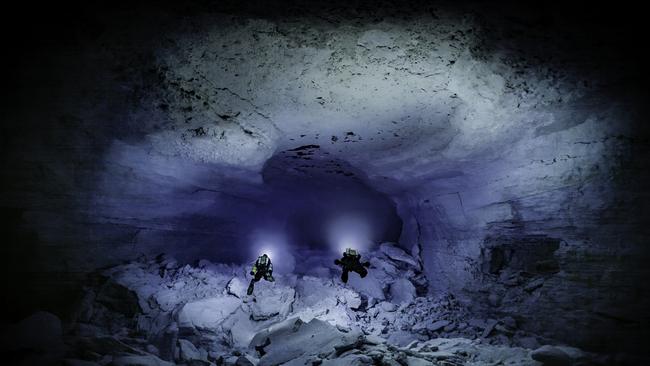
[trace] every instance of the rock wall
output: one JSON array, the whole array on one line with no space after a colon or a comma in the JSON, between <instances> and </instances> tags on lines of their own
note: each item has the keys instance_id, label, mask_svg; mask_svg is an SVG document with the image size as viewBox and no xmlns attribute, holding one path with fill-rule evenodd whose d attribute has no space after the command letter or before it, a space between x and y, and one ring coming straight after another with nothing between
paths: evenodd
<instances>
[{"instance_id":1,"label":"rock wall","mask_svg":"<svg viewBox=\"0 0 650 366\"><path fill-rule=\"evenodd\" d=\"M644 334L648 318L646 314L648 286L646 282L648 253L645 247L647 195L642 187L647 183L647 175L638 173L646 163L634 157L647 155L647 140L626 134L623 121L634 116L629 109L620 109L604 103L591 106L599 117L587 118L583 123L563 130L538 136L531 131L530 138L504 148L504 158L475 170L463 171L462 176L432 180L403 196L398 207L406 219L401 242L418 246L434 293L451 287L464 294L476 309L490 313L512 314L528 329L540 332L550 327L554 337L596 349L615 347L637 348L639 343L624 336L628 331ZM622 341L603 341L611 336Z\"/></svg>"},{"instance_id":2,"label":"rock wall","mask_svg":"<svg viewBox=\"0 0 650 366\"><path fill-rule=\"evenodd\" d=\"M144 255L170 251L186 262L206 257L240 261L251 251L242 235L257 228L257 218L274 219L278 203L268 191L273 181L287 194L293 182L310 177L335 191L341 182L354 181L392 213L391 197L403 223L400 245L415 254L427 274L431 293L451 290L480 313L509 313L534 331L543 325L556 337L594 347L634 348L647 326L647 229L648 135L645 128L645 65L640 65L634 22L617 23L621 14L613 9L523 9L515 4L404 3L352 4L338 2L300 3L281 9L257 2L235 5L226 1L103 9L82 8L65 26L45 23L19 51L13 63L2 131L2 226L11 244L3 247L4 277L21 279L3 285L16 301L11 304L14 316L45 302L64 302L86 272ZM321 259L305 258L303 265L316 268ZM622 341L603 345L608 335ZM318 145L317 154L300 149ZM288 171L297 179L280 179Z\"/></svg>"}]
</instances>

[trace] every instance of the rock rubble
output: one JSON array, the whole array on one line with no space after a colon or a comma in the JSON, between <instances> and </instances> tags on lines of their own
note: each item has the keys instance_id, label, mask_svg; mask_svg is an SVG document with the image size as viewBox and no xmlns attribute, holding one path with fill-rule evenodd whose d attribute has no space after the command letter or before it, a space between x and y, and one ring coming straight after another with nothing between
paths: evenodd
<instances>
[{"instance_id":1,"label":"rock rubble","mask_svg":"<svg viewBox=\"0 0 650 366\"><path fill-rule=\"evenodd\" d=\"M575 348L547 345L539 348L538 337L520 332L514 318L490 319L472 318L461 302L450 294L419 296L423 285L417 260L393 244L385 243L369 255L371 266L367 282L345 285L334 279L290 274L278 275L275 283L260 282L253 297L245 295L246 268L201 261L199 266L181 266L173 259L163 255L106 269L91 277L74 319L63 335L59 319L52 315L37 314L19 329L33 328L34 319L42 319L52 331L43 335L47 348L57 350L67 365L405 365L481 365L486 364L549 365L567 365L594 359L590 355Z\"/></svg>"}]
</instances>

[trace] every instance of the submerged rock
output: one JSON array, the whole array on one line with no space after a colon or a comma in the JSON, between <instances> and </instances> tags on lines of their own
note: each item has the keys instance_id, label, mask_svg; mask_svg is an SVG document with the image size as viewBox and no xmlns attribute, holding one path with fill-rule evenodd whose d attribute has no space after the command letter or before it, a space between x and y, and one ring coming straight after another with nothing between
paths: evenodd
<instances>
[{"instance_id":1,"label":"submerged rock","mask_svg":"<svg viewBox=\"0 0 650 366\"><path fill-rule=\"evenodd\" d=\"M202 352L195 347L190 341L183 339L178 339L179 353L179 360L184 361L200 360L207 361L207 352L205 351Z\"/></svg>"},{"instance_id":2,"label":"submerged rock","mask_svg":"<svg viewBox=\"0 0 650 366\"><path fill-rule=\"evenodd\" d=\"M134 315L138 322L127 321L120 306L107 307L87 296L86 309L102 309L103 316L80 317L73 329L72 354L68 357L106 364L113 359L115 364L164 365L173 362L194 365L222 364L226 365L329 364L337 365L382 363L389 365L428 365L444 361L450 365L463 365L470 357L479 364L500 360L522 365L535 364L527 349L504 346L491 346L486 343L517 344L516 320L506 317L498 320L470 319L464 305L452 295L443 293L438 296L418 297L410 276L415 273L408 262L391 259L382 252L367 255L373 264L368 277L351 276L350 284L346 285L336 280L318 277L278 275L275 282L259 281L252 296L244 295L247 280L241 267L223 266L205 263L199 269L188 265L159 276L160 264L148 262L130 263L106 270L108 281L116 281L125 293L137 300L141 310ZM386 294L388 298L368 296L374 285L381 295ZM359 290L351 284L355 278L366 286ZM123 320L119 323L103 321L112 317ZM542 351L534 357L546 357ZM100 291L90 288L91 295ZM124 324L115 332L115 325Z\"/></svg>"},{"instance_id":3,"label":"submerged rock","mask_svg":"<svg viewBox=\"0 0 650 366\"><path fill-rule=\"evenodd\" d=\"M572 364L572 360L570 356L560 348L548 345L545 345L531 352L531 358L542 363L545 366L569 366Z\"/></svg>"},{"instance_id":4,"label":"submerged rock","mask_svg":"<svg viewBox=\"0 0 650 366\"><path fill-rule=\"evenodd\" d=\"M233 277L228 283L226 288L228 294L241 298L245 296L247 290L248 284L243 280L238 277Z\"/></svg>"},{"instance_id":5,"label":"submerged rock","mask_svg":"<svg viewBox=\"0 0 650 366\"><path fill-rule=\"evenodd\" d=\"M407 279L399 279L392 283L390 287L391 301L397 304L406 304L411 303L416 296L416 290L413 284Z\"/></svg>"},{"instance_id":6,"label":"submerged rock","mask_svg":"<svg viewBox=\"0 0 650 366\"><path fill-rule=\"evenodd\" d=\"M445 320L440 320L426 326L428 327L426 327L429 331L433 332L437 331L449 325L450 323L449 321Z\"/></svg>"},{"instance_id":7,"label":"submerged rock","mask_svg":"<svg viewBox=\"0 0 650 366\"><path fill-rule=\"evenodd\" d=\"M307 323L295 321L293 323L289 322L285 325L262 333L255 336L252 342L259 342L263 339L270 339L269 345L265 347L266 354L260 358L259 366L272 365L276 365L300 358L305 361L320 354L326 355L335 352L335 347L339 347L353 343L361 335L356 332L343 333L330 324L317 319L313 319Z\"/></svg>"},{"instance_id":8,"label":"submerged rock","mask_svg":"<svg viewBox=\"0 0 650 366\"><path fill-rule=\"evenodd\" d=\"M174 366L174 364L170 362L164 361L155 356L151 355L123 355L121 356L117 356L112 358L111 365L114 366Z\"/></svg>"},{"instance_id":9,"label":"submerged rock","mask_svg":"<svg viewBox=\"0 0 650 366\"><path fill-rule=\"evenodd\" d=\"M414 267L419 267L418 263L412 256L408 254L402 249L398 247L392 243L384 243L380 245L380 250L390 258L396 261L403 262Z\"/></svg>"},{"instance_id":10,"label":"submerged rock","mask_svg":"<svg viewBox=\"0 0 650 366\"><path fill-rule=\"evenodd\" d=\"M188 303L183 306L178 315L179 326L181 327L216 328L222 321L236 310L241 304L241 300L235 297L229 296L210 298Z\"/></svg>"},{"instance_id":11,"label":"submerged rock","mask_svg":"<svg viewBox=\"0 0 650 366\"><path fill-rule=\"evenodd\" d=\"M544 345L531 352L531 358L542 363L545 366L579 365L588 364L603 364L603 359L593 354L585 352L577 348L568 346L558 346Z\"/></svg>"},{"instance_id":12,"label":"submerged rock","mask_svg":"<svg viewBox=\"0 0 650 366\"><path fill-rule=\"evenodd\" d=\"M295 299L295 289L277 284L259 283L256 285L254 295L256 299L254 302L249 302L252 320L267 320L277 316L286 317L292 309L293 303Z\"/></svg>"}]
</instances>

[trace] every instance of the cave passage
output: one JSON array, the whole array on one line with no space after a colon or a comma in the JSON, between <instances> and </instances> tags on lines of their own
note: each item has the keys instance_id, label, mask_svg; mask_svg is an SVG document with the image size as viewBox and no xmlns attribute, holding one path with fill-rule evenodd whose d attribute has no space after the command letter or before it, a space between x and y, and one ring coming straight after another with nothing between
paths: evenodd
<instances>
[{"instance_id":1,"label":"cave passage","mask_svg":"<svg viewBox=\"0 0 650 366\"><path fill-rule=\"evenodd\" d=\"M174 231L155 230L153 235L140 235L135 238L134 249L155 247L157 252L170 254L183 263L195 263L202 258L216 262L244 264L252 261L264 252L272 256L277 271L284 273L304 273L331 261L348 247L363 251L374 249L383 242L398 242L403 224L397 213L395 202L387 195L368 186L362 173L343 160L329 157L321 152L317 145L284 150L269 159L262 170L262 182L254 185L238 182L215 189L197 188L190 191L192 206L200 206L185 214L176 214L173 223ZM151 210L137 201L131 200L115 208L120 211L141 211L143 215L159 216L159 210ZM184 188L179 192L161 193L168 201L182 201L174 206L176 213L188 204L182 202L189 189ZM212 181L228 173L228 169L221 168L217 177L211 176L211 171L198 171L201 181ZM175 171L178 176L188 175L192 169L182 165ZM136 160L137 151L128 153L125 159ZM138 166L143 173L147 167Z\"/></svg>"},{"instance_id":2,"label":"cave passage","mask_svg":"<svg viewBox=\"0 0 650 366\"><path fill-rule=\"evenodd\" d=\"M302 265L298 272L311 268L321 259L329 263L347 248L354 248L362 252L373 249L383 242L398 242L401 233L402 223L396 211L395 203L386 195L371 188L364 181L363 173L342 160L331 158L321 152L318 145L311 145L285 150L271 158L266 164L262 173L265 184L270 188L270 204L269 211L274 220L280 219L284 221L281 229L289 242L288 254L293 253L297 255L296 261ZM283 262L283 254L277 258Z\"/></svg>"}]
</instances>

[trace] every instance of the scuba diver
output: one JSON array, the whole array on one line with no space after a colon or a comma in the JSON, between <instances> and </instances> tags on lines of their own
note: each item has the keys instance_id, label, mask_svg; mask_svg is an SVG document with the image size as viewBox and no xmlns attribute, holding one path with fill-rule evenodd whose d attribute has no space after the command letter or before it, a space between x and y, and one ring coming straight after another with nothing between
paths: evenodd
<instances>
[{"instance_id":1,"label":"scuba diver","mask_svg":"<svg viewBox=\"0 0 650 366\"><path fill-rule=\"evenodd\" d=\"M250 273L253 277L250 282L247 292L248 296L252 294L254 289L254 283L259 281L263 278L270 282L274 282L275 280L272 275L273 270L273 266L269 257L267 254L262 254L264 255L259 256L254 265Z\"/></svg>"},{"instance_id":2,"label":"scuba diver","mask_svg":"<svg viewBox=\"0 0 650 366\"><path fill-rule=\"evenodd\" d=\"M348 272L352 271L358 273L362 279L368 274L367 269L363 267L369 267L371 263L367 262L361 263L360 260L361 256L355 249L347 248L343 254L343 257L334 261L335 264L341 266L343 271L341 276L341 280L346 284L348 280Z\"/></svg>"}]
</instances>

